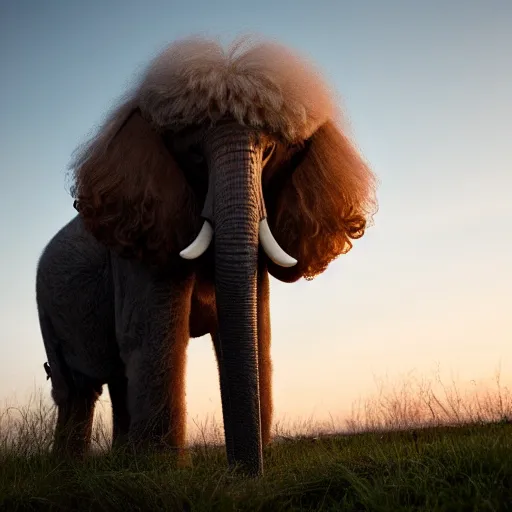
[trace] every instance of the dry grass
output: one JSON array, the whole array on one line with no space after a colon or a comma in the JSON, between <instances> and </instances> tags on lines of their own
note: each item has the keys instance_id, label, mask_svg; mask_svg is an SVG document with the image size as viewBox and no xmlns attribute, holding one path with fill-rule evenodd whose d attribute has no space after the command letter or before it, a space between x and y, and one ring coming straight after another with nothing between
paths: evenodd
<instances>
[{"instance_id":1,"label":"dry grass","mask_svg":"<svg viewBox=\"0 0 512 512\"><path fill-rule=\"evenodd\" d=\"M0 510L96 510L100 511L163 510L393 510L512 510L512 396L497 374L493 388L461 390L454 381L449 383L410 376L397 386L381 380L377 394L357 404L351 417L342 429L333 422L320 425L311 420L288 425L276 424L273 444L265 453L265 477L249 482L226 471L222 426L211 417L198 424L190 442L191 467L178 469L167 456L134 456L109 451L110 426L99 417L95 423L93 445L96 455L79 462L57 460L49 454L55 411L49 400L40 393L34 395L28 404L18 407L6 407L0 417Z\"/></svg>"},{"instance_id":2,"label":"dry grass","mask_svg":"<svg viewBox=\"0 0 512 512\"><path fill-rule=\"evenodd\" d=\"M443 426L477 424L486 424L495 422L512 421L512 394L509 388L503 385L500 370L495 370L493 386L479 386L475 381L471 381L471 386L463 391L453 377L449 383L443 382L439 369L434 372L433 378L420 377L410 374L397 384L385 379L379 379L377 383L379 390L377 394L354 405L351 418L346 422L346 429L351 432L390 430Z\"/></svg>"}]
</instances>

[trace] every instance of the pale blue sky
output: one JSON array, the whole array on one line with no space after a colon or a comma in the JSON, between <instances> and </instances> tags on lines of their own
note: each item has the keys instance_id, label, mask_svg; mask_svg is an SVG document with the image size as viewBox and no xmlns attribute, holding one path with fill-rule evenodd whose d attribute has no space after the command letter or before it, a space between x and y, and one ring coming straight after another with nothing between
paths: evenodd
<instances>
[{"instance_id":1,"label":"pale blue sky","mask_svg":"<svg viewBox=\"0 0 512 512\"><path fill-rule=\"evenodd\" d=\"M0 274L2 334L0 341L0 401L15 394L20 398L40 384L49 392L42 367L45 357L38 326L34 295L34 277L38 256L50 236L74 215L65 172L73 150L82 143L130 83L132 76L161 48L175 38L198 33L222 37L225 42L246 31L275 37L314 58L341 96L357 143L379 177L379 210L373 226L348 255L340 258L316 281L285 285L272 281L272 315L277 417L337 415L350 408L353 399L373 389L373 375L430 370L436 362L469 380L489 376L500 361L505 379L512 375L512 227L512 3L508 1L364 1L318 0L314 2L238 1L90 1L86 2L5 0L0 5L0 231L2 244ZM189 352L188 404L191 417L220 411L216 370L209 339L192 340Z\"/></svg>"}]
</instances>

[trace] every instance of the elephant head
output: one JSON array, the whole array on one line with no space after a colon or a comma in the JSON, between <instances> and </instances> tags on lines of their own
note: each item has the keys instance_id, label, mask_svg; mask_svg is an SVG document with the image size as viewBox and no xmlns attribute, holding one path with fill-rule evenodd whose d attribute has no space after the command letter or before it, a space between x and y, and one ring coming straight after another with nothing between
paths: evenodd
<instances>
[{"instance_id":1,"label":"elephant head","mask_svg":"<svg viewBox=\"0 0 512 512\"><path fill-rule=\"evenodd\" d=\"M339 116L332 93L312 65L279 44L261 42L253 43L237 42L225 52L219 44L201 38L175 42L153 60L127 98L114 111L93 139L82 148L74 162L74 194L86 228L99 240L114 250L154 265L172 265L178 256L191 261L204 255L211 243L214 257L217 310L225 369L228 380L232 439L226 444L231 462L242 462L254 473L261 470L257 351L257 268L260 257L266 257L269 273L287 283L304 277L309 279L324 271L331 261L352 247L351 240L361 237L376 205L373 174L340 126Z\"/></svg>"}]
</instances>

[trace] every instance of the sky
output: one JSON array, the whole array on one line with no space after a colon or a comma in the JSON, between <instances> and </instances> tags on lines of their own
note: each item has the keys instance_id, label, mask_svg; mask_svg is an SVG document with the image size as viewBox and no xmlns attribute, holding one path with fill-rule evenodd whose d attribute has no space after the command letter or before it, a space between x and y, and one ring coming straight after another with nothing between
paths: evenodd
<instances>
[{"instance_id":1,"label":"sky","mask_svg":"<svg viewBox=\"0 0 512 512\"><path fill-rule=\"evenodd\" d=\"M352 136L379 179L379 209L373 225L348 254L334 261L325 273L313 281L284 284L271 279L271 295L275 412L277 420L343 418L357 399L375 391L375 378L386 375L396 380L410 372L429 374L436 366L464 382L489 378L499 366L504 381L512 384L512 200L512 31L512 3L508 0L454 1L317 0L313 2L240 1L90 1L86 2L3 0L0 5L0 320L0 400L23 400L37 387L50 394L42 364L46 359L37 319L34 284L37 261L46 243L74 214L66 171L75 147L85 141L132 82L135 74L160 50L174 39L193 34L212 35L228 42L240 34L252 33L275 38L314 60L340 96ZM187 371L188 418L221 417L217 370L209 337L190 340Z\"/></svg>"}]
</instances>

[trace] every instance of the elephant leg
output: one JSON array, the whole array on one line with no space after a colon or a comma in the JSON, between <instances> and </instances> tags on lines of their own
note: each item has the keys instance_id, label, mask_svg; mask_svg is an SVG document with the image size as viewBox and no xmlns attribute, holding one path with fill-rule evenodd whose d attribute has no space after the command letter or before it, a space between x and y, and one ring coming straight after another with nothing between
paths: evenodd
<instances>
[{"instance_id":1,"label":"elephant leg","mask_svg":"<svg viewBox=\"0 0 512 512\"><path fill-rule=\"evenodd\" d=\"M100 384L76 372L70 372L66 396L61 396L57 403L57 420L53 451L61 455L83 456L90 447L95 404L103 389Z\"/></svg>"},{"instance_id":2,"label":"elephant leg","mask_svg":"<svg viewBox=\"0 0 512 512\"><path fill-rule=\"evenodd\" d=\"M186 351L189 339L190 308L193 283L192 276L176 278L147 274L142 276L144 287L136 285L137 294L129 290L129 297L144 301L129 315L129 324L126 328L127 339L121 342L122 347L121 354L126 365L127 387L127 402L130 419L129 438L139 448L161 449L170 447L181 454L186 440L185 368L186 364ZM139 292L145 290L144 296Z\"/></svg>"},{"instance_id":3,"label":"elephant leg","mask_svg":"<svg viewBox=\"0 0 512 512\"><path fill-rule=\"evenodd\" d=\"M258 357L261 421L262 441L263 446L269 445L271 441L271 431L273 415L272 380L271 341L271 328L269 298L269 278L266 268L259 269L258 282Z\"/></svg>"},{"instance_id":4,"label":"elephant leg","mask_svg":"<svg viewBox=\"0 0 512 512\"><path fill-rule=\"evenodd\" d=\"M130 417L127 404L127 380L123 372L109 380L108 387L111 400L112 408L113 429L112 442L112 447L120 447L124 446L128 439L130 421Z\"/></svg>"},{"instance_id":5,"label":"elephant leg","mask_svg":"<svg viewBox=\"0 0 512 512\"><path fill-rule=\"evenodd\" d=\"M128 392L128 410L131 421L129 429L129 437L137 446L145 448L159 448L169 447L179 450L185 446L186 429L185 376L186 352L188 340L180 336L170 340L167 354L161 359L144 352L133 354L129 363Z\"/></svg>"},{"instance_id":6,"label":"elephant leg","mask_svg":"<svg viewBox=\"0 0 512 512\"><path fill-rule=\"evenodd\" d=\"M50 367L45 366L48 375L51 379L52 387L52 396L57 409L57 419L54 434L53 452L59 455L82 456L88 449L90 445L95 402L102 392L102 384L69 367L62 353L62 341L58 339L51 320L42 307L38 304L38 311L41 331Z\"/></svg>"}]
</instances>

